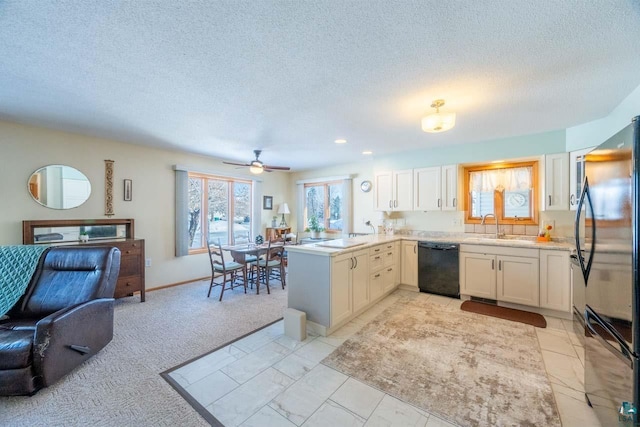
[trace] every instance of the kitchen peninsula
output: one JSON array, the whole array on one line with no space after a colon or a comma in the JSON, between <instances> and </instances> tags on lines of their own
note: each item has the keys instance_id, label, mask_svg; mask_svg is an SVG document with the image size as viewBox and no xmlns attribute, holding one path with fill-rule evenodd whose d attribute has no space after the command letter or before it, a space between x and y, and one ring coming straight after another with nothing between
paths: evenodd
<instances>
[{"instance_id":1,"label":"kitchen peninsula","mask_svg":"<svg viewBox=\"0 0 640 427\"><path fill-rule=\"evenodd\" d=\"M421 240L457 242L461 244L461 254L468 252L470 257L461 257L460 270L461 299L466 299L475 296L488 298L484 295L477 295L470 281L479 277L484 281L483 285L491 290L489 294L500 305L522 308L568 318L571 312L571 301L569 255L572 245L568 243L552 242L542 244L522 239L492 239L466 235L445 236L381 235L376 234L287 247L289 260L288 271L288 307L305 312L310 327L322 335L328 335L372 306L400 286L405 289L418 291L417 283L403 283L402 278L415 276L402 269L418 269L417 256L413 251L400 250L403 244L414 244ZM512 269L524 264L519 261L525 261L529 269L539 274L522 282L517 280L518 271ZM481 269L488 264L489 272L478 270L469 275L469 286L464 286L467 279L463 274L469 267ZM502 256L500 264L501 270L497 270L498 263L490 261L496 256ZM490 259L487 264L476 261L478 257ZM508 283L511 288L499 288L498 283ZM530 301L523 299L520 295L531 295ZM548 259L554 263L552 267L547 264ZM468 266L464 264L467 259L471 260ZM485 276L493 280L484 280ZM501 293L501 289L509 291Z\"/></svg>"}]
</instances>

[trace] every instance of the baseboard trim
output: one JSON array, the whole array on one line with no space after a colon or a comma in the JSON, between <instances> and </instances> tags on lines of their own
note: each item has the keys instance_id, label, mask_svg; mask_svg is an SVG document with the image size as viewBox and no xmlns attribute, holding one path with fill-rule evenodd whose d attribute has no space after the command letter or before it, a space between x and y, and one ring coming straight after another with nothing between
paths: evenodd
<instances>
[{"instance_id":1,"label":"baseboard trim","mask_svg":"<svg viewBox=\"0 0 640 427\"><path fill-rule=\"evenodd\" d=\"M145 289L145 292L147 292L159 290L169 288L186 284L198 281L206 280L210 280L212 276L204 276L206 277L197 278L170 284L164 285L158 287L150 288Z\"/></svg>"}]
</instances>

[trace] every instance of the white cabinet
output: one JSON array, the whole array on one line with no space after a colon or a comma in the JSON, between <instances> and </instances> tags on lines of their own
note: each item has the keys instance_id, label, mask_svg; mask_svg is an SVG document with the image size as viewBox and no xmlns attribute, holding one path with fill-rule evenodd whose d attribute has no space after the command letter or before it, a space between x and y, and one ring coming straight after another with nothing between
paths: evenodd
<instances>
[{"instance_id":1,"label":"white cabinet","mask_svg":"<svg viewBox=\"0 0 640 427\"><path fill-rule=\"evenodd\" d=\"M347 253L336 257L332 260L331 271L331 314L331 324L333 325L347 319L353 312L351 281L351 271L353 264L352 253Z\"/></svg>"},{"instance_id":2,"label":"white cabinet","mask_svg":"<svg viewBox=\"0 0 640 427\"><path fill-rule=\"evenodd\" d=\"M415 169L413 173L414 197L414 210L428 211L441 210L445 211L457 209L457 187L458 169L457 165L448 165L446 166Z\"/></svg>"},{"instance_id":3,"label":"white cabinet","mask_svg":"<svg viewBox=\"0 0 640 427\"><path fill-rule=\"evenodd\" d=\"M418 290L418 266L417 241L402 241L401 246L401 272L400 283L401 283L417 290Z\"/></svg>"},{"instance_id":4,"label":"white cabinet","mask_svg":"<svg viewBox=\"0 0 640 427\"><path fill-rule=\"evenodd\" d=\"M404 170L379 172L374 175L374 211L408 211L413 210L413 170Z\"/></svg>"},{"instance_id":5,"label":"white cabinet","mask_svg":"<svg viewBox=\"0 0 640 427\"><path fill-rule=\"evenodd\" d=\"M569 153L564 152L545 156L545 165L544 210L569 210L569 196L570 192L569 185Z\"/></svg>"},{"instance_id":6,"label":"white cabinet","mask_svg":"<svg viewBox=\"0 0 640 427\"><path fill-rule=\"evenodd\" d=\"M369 274L367 262L368 262L368 251L364 250L353 252L354 265L351 271L351 277L353 293L353 311L357 312L368 304L370 300L369 291Z\"/></svg>"},{"instance_id":7,"label":"white cabinet","mask_svg":"<svg viewBox=\"0 0 640 427\"><path fill-rule=\"evenodd\" d=\"M374 301L382 295L394 289L398 283L397 265L398 251L398 243L391 242L375 246L369 249L369 268L370 274L369 279L370 301Z\"/></svg>"},{"instance_id":8,"label":"white cabinet","mask_svg":"<svg viewBox=\"0 0 640 427\"><path fill-rule=\"evenodd\" d=\"M331 325L337 324L349 318L351 314L368 305L369 301L369 282L368 261L369 255L367 249L363 250L350 252L337 256L332 260L331 271Z\"/></svg>"},{"instance_id":9,"label":"white cabinet","mask_svg":"<svg viewBox=\"0 0 640 427\"><path fill-rule=\"evenodd\" d=\"M496 299L496 282L495 255L491 254L460 252L460 278L461 294L490 299Z\"/></svg>"},{"instance_id":10,"label":"white cabinet","mask_svg":"<svg viewBox=\"0 0 640 427\"><path fill-rule=\"evenodd\" d=\"M507 302L533 306L539 306L539 251L535 249L528 249L467 245L461 245L460 260L460 276L461 294Z\"/></svg>"},{"instance_id":11,"label":"white cabinet","mask_svg":"<svg viewBox=\"0 0 640 427\"><path fill-rule=\"evenodd\" d=\"M582 190L582 186L585 174L585 157L587 153L591 151L593 147L570 152L569 155L569 198L569 208L572 210L576 210L580 195Z\"/></svg>"},{"instance_id":12,"label":"white cabinet","mask_svg":"<svg viewBox=\"0 0 640 427\"><path fill-rule=\"evenodd\" d=\"M496 257L497 267L497 300L532 306L539 306L539 260L535 258L506 256L501 255Z\"/></svg>"},{"instance_id":13,"label":"white cabinet","mask_svg":"<svg viewBox=\"0 0 640 427\"><path fill-rule=\"evenodd\" d=\"M545 250L540 250L540 307L566 312L572 312L570 270L570 265L569 254L567 251Z\"/></svg>"}]
</instances>

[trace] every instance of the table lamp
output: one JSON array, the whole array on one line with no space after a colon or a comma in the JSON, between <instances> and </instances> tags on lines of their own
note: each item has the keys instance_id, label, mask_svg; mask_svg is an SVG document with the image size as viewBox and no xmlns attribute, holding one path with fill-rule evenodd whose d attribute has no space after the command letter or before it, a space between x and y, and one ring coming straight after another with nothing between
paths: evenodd
<instances>
[{"instance_id":1,"label":"table lamp","mask_svg":"<svg viewBox=\"0 0 640 427\"><path fill-rule=\"evenodd\" d=\"M277 214L282 214L282 219L280 225L280 227L287 227L287 225L285 219L285 214L290 214L290 211L287 203L280 204Z\"/></svg>"}]
</instances>

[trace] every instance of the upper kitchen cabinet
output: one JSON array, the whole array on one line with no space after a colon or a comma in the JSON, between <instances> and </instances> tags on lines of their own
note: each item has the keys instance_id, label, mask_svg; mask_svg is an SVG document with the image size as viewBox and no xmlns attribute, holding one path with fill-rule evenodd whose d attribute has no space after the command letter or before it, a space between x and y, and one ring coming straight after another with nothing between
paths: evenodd
<instances>
[{"instance_id":1,"label":"upper kitchen cabinet","mask_svg":"<svg viewBox=\"0 0 640 427\"><path fill-rule=\"evenodd\" d=\"M457 191L458 169L457 165L446 165L446 166L415 169L413 174L414 176L414 210L429 211L439 210L446 211L453 211L457 210Z\"/></svg>"},{"instance_id":2,"label":"upper kitchen cabinet","mask_svg":"<svg viewBox=\"0 0 640 427\"><path fill-rule=\"evenodd\" d=\"M374 211L409 211L413 210L413 169L406 170L377 172L374 177Z\"/></svg>"},{"instance_id":3,"label":"upper kitchen cabinet","mask_svg":"<svg viewBox=\"0 0 640 427\"><path fill-rule=\"evenodd\" d=\"M569 167L570 171L569 182L570 191L569 200L569 208L572 210L576 210L579 198L581 194L585 168L585 157L587 153L591 151L594 147L584 149L570 152L569 155Z\"/></svg>"},{"instance_id":4,"label":"upper kitchen cabinet","mask_svg":"<svg viewBox=\"0 0 640 427\"><path fill-rule=\"evenodd\" d=\"M544 210L569 210L569 153L558 153L545 156Z\"/></svg>"}]
</instances>

